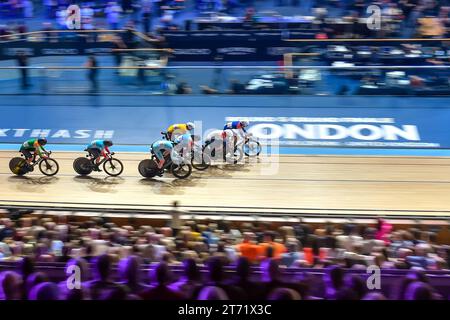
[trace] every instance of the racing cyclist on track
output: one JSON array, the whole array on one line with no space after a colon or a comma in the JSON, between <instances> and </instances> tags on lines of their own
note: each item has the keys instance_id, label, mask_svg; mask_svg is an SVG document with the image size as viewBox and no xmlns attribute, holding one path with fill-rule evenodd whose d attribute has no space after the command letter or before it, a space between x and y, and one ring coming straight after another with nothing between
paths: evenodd
<instances>
[{"instance_id":1,"label":"racing cyclist on track","mask_svg":"<svg viewBox=\"0 0 450 320\"><path fill-rule=\"evenodd\" d=\"M114 143L110 140L93 140L87 147L86 151L93 156L92 163L94 165L94 169L92 169L99 172L103 171L97 166L100 162L101 158L101 156L106 157L111 153L109 149L113 144Z\"/></svg>"},{"instance_id":2,"label":"racing cyclist on track","mask_svg":"<svg viewBox=\"0 0 450 320\"><path fill-rule=\"evenodd\" d=\"M225 160L227 153L231 153L233 149L234 137L234 132L230 129L226 130L215 130L209 133L206 137L205 142L205 146L209 146L212 145L214 152L214 157L218 151L223 151L223 157ZM213 156L212 154L209 156Z\"/></svg>"},{"instance_id":3,"label":"racing cyclist on track","mask_svg":"<svg viewBox=\"0 0 450 320\"><path fill-rule=\"evenodd\" d=\"M249 121L237 121L227 122L224 127L224 130L230 130L233 132L234 136L234 145L236 145L237 144L238 136L243 139L244 139L247 134L247 132L245 128L249 126Z\"/></svg>"},{"instance_id":4,"label":"racing cyclist on track","mask_svg":"<svg viewBox=\"0 0 450 320\"><path fill-rule=\"evenodd\" d=\"M23 143L20 149L20 151L24 156L26 160L28 165L29 165L35 160L36 154L37 153L40 157L44 157L47 152L44 148L43 146L47 144L47 139L45 138L40 138L36 139L30 139Z\"/></svg>"},{"instance_id":5,"label":"racing cyclist on track","mask_svg":"<svg viewBox=\"0 0 450 320\"><path fill-rule=\"evenodd\" d=\"M176 145L176 151L181 151L185 147L192 146L192 139L190 134L185 133L177 138L173 141L163 140L159 140L155 142L151 145L151 152L156 156L157 160L157 165L158 169L162 168L166 162L165 157L169 155L172 157L172 150L173 152Z\"/></svg>"},{"instance_id":6,"label":"racing cyclist on track","mask_svg":"<svg viewBox=\"0 0 450 320\"><path fill-rule=\"evenodd\" d=\"M167 135L169 140L174 141L175 138L186 133L190 132L196 128L192 122L188 122L184 124L174 124L170 126L167 130Z\"/></svg>"}]
</instances>

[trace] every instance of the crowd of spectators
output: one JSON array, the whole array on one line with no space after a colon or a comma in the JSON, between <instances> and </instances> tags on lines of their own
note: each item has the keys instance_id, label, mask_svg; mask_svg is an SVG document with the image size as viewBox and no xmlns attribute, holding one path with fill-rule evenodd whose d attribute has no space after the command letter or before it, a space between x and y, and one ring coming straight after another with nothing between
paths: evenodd
<instances>
[{"instance_id":1,"label":"crowd of spectators","mask_svg":"<svg viewBox=\"0 0 450 320\"><path fill-rule=\"evenodd\" d=\"M244 223L237 228L226 222L211 222L181 221L179 212L175 211L175 219L165 227L153 227L149 225L117 225L102 218L94 218L81 222L70 221L67 216L40 218L28 216L17 219L3 218L0 222L0 262L17 262L19 272L5 271L0 274L0 295L4 299L194 299L310 299L307 282L282 277L284 267L306 267L324 270L325 296L315 298L338 299L384 299L381 293L367 292L362 279L354 275L346 277L344 269L364 269L372 265L388 269L406 269L412 271L404 280L404 287L397 299L436 299L438 295L427 282L425 274L428 270L450 270L450 246L437 243L436 233L415 228L404 230L395 230L392 225L381 219L375 227L350 223L342 225L327 224L316 228L304 223L282 226L275 230L265 223ZM58 263L77 264L82 269L83 285L79 291L65 290L64 281L60 285L51 282L48 275L33 271L33 263ZM151 269L150 280L145 282L140 277L142 265L158 263L156 267ZM169 265L183 267L184 275L180 278L172 277ZM224 266L235 268L236 278L225 277ZM255 278L251 273L251 266L261 266L262 276ZM198 269L203 264L208 270L206 276L201 276ZM118 272L113 278L112 265L118 265ZM94 275L90 275L88 264L94 264Z\"/></svg>"},{"instance_id":2,"label":"crowd of spectators","mask_svg":"<svg viewBox=\"0 0 450 320\"><path fill-rule=\"evenodd\" d=\"M373 35L381 37L419 37L430 38L447 36L450 23L450 7L447 0L387 0L307 1L306 6L300 1L267 1L273 4L272 12L268 13L268 4L262 1L214 0L200 0L187 2L180 0L128 0L104 2L91 0L80 2L82 28L87 29L98 29L103 28L118 29L131 21L142 31L146 33L158 29L191 29L193 21L204 16L205 12L219 21L239 21L244 23L245 28L267 28L270 23L259 25L253 23L264 21L282 22L291 21L309 21L314 28L319 27L316 38L357 37L368 36L362 33L357 24L366 25L366 19L372 15L373 11L368 12L367 8L372 4L380 8L381 26ZM0 4L0 16L6 16L18 19L41 18L53 24L54 29L67 29L66 23L68 0L43 0L41 5L29 0L2 0ZM277 13L276 9L287 5L302 8L302 16L293 9L290 18ZM350 23L356 26L348 28L335 28L336 25ZM185 12L194 8L193 12ZM370 27L364 27L365 32ZM178 14L184 12L183 16Z\"/></svg>"}]
</instances>

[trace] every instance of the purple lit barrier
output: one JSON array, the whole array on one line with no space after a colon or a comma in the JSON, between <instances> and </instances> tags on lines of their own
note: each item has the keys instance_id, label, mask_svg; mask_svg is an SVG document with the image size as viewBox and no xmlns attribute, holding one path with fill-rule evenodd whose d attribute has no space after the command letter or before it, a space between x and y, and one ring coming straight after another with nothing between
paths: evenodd
<instances>
[{"instance_id":1,"label":"purple lit barrier","mask_svg":"<svg viewBox=\"0 0 450 320\"><path fill-rule=\"evenodd\" d=\"M283 277L286 282L292 282L303 281L309 284L311 296L324 297L324 284L323 280L324 270L311 268L282 268L283 272ZM411 270L381 269L381 292L387 297L391 299L395 298L399 286L402 280ZM446 299L450 299L450 271L425 271L430 284ZM65 263L37 263L35 269L37 271L46 273L51 281L58 282L65 279ZM17 262L10 262L0 261L0 271L11 270L17 270ZM346 275L358 275L366 279L371 275L364 270L346 269ZM143 281L148 281L148 276L149 272L156 264L149 265L145 265L141 268ZM174 264L171 268L174 275L174 279L178 278L182 273L182 266ZM256 281L260 280L262 272L260 267L253 267L252 278ZM234 274L232 267L226 267L225 271L228 276L233 276ZM204 278L206 278L206 268L201 265L200 269ZM115 268L114 273L114 277L118 276Z\"/></svg>"}]
</instances>

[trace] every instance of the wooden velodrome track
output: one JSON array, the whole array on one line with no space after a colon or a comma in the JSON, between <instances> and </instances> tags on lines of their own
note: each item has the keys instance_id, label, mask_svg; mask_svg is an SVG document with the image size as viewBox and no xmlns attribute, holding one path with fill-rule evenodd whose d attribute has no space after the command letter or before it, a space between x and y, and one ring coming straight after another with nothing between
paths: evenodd
<instances>
[{"instance_id":1,"label":"wooden velodrome track","mask_svg":"<svg viewBox=\"0 0 450 320\"><path fill-rule=\"evenodd\" d=\"M0 205L25 205L79 208L128 209L146 209L165 208L178 199L183 207L247 213L268 211L276 213L359 214L419 215L423 216L450 217L450 158L341 156L280 156L278 160L274 158L261 157L257 162L234 166L228 165L218 165L204 172L194 171L192 176L185 180L174 179L169 175L148 180L141 177L137 170L138 162L149 155L136 153L116 153L117 157L123 161L125 169L121 177L108 177L103 173L96 173L86 177L78 177L72 169L73 160L84 153L55 152L51 155L60 163L60 171L56 177L44 177L36 167L35 172L24 177L16 177L9 171L8 162L17 152L0 152Z\"/></svg>"}]
</instances>

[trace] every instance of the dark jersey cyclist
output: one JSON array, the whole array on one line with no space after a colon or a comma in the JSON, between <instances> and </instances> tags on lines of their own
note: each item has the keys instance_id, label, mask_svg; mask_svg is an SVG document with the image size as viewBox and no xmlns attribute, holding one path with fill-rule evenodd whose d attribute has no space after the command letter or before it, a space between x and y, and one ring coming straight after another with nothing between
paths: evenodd
<instances>
[{"instance_id":1,"label":"dark jersey cyclist","mask_svg":"<svg viewBox=\"0 0 450 320\"><path fill-rule=\"evenodd\" d=\"M93 140L87 147L86 151L93 156L93 164L95 164L96 165L94 169L96 171L101 171L98 167L97 165L99 164L101 160L101 156L106 157L111 153L108 147L111 147L114 143L110 140Z\"/></svg>"},{"instance_id":2,"label":"dark jersey cyclist","mask_svg":"<svg viewBox=\"0 0 450 320\"><path fill-rule=\"evenodd\" d=\"M47 139L45 138L34 138L36 139L31 139L24 142L21 147L20 151L24 156L28 164L32 164L31 163L35 158L37 153L40 157L46 156L44 155L48 152L42 147L47 144Z\"/></svg>"}]
</instances>

